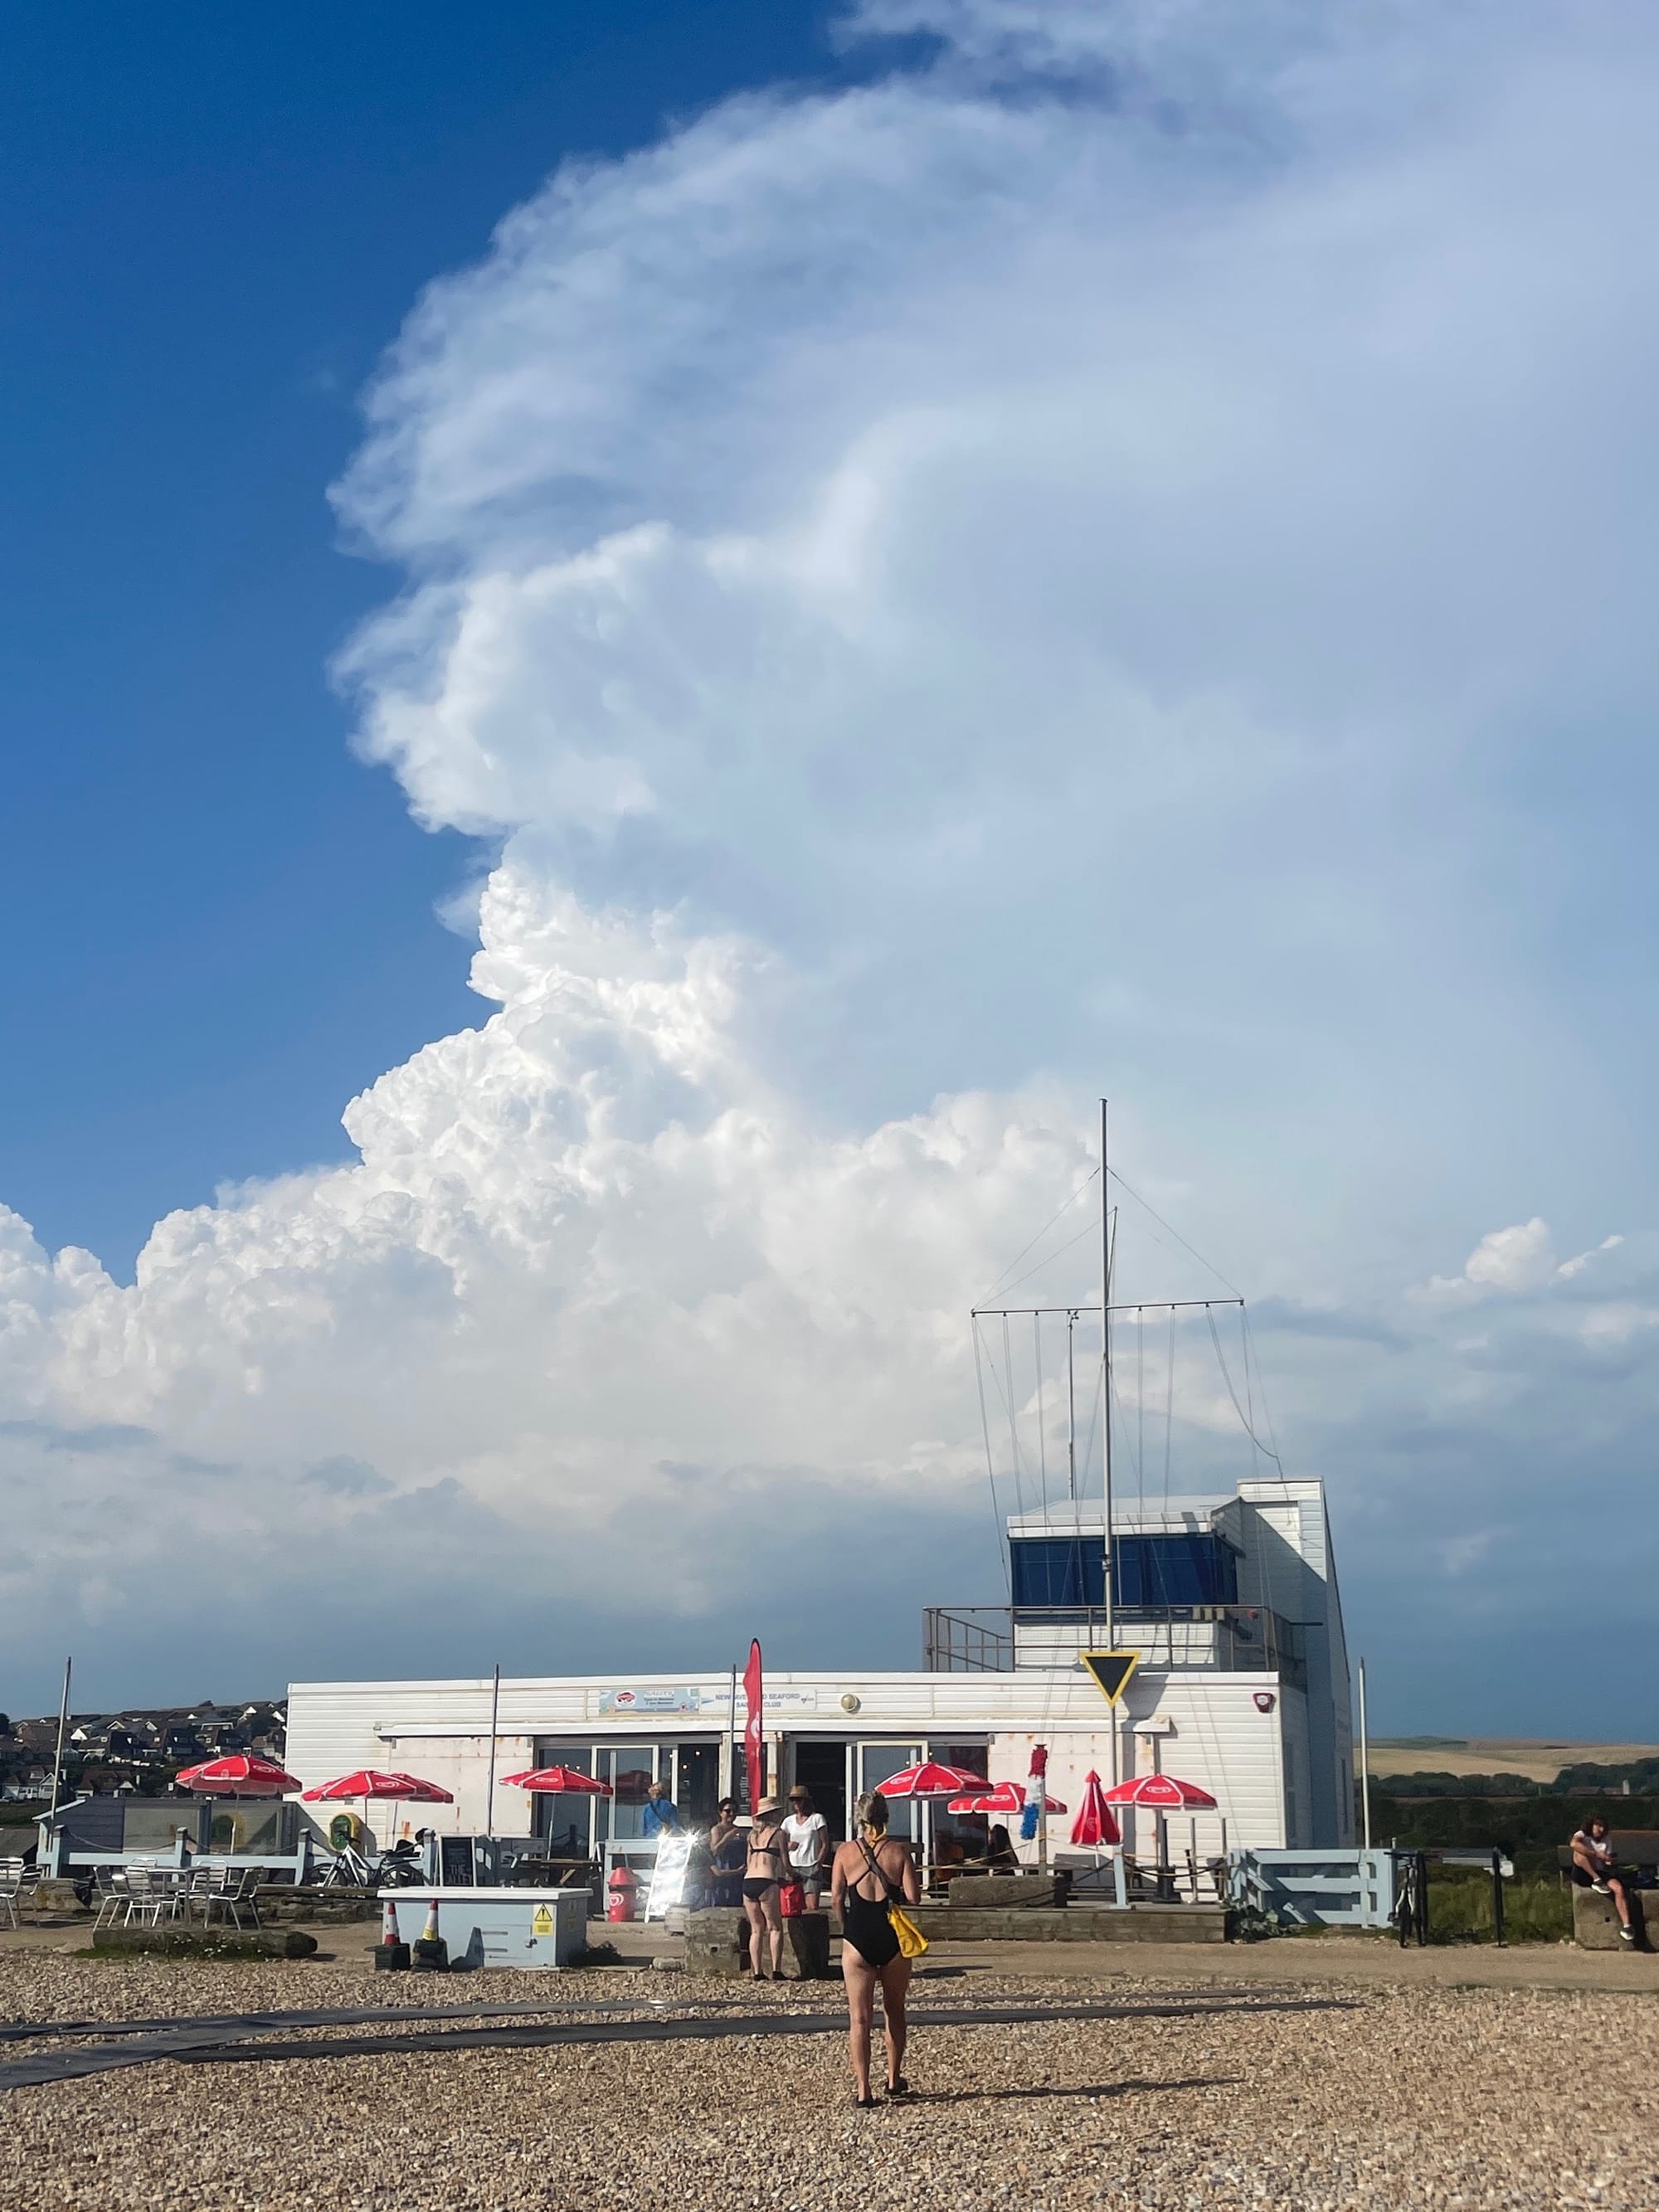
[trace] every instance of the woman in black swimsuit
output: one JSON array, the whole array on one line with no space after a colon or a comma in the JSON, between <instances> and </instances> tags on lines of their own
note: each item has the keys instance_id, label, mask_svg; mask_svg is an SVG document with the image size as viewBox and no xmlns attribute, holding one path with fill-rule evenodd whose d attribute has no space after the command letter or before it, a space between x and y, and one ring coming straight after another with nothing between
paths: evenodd
<instances>
[{"instance_id":1,"label":"woman in black swimsuit","mask_svg":"<svg viewBox=\"0 0 1659 2212\"><path fill-rule=\"evenodd\" d=\"M878 1793L860 1798L855 1814L856 1838L836 1850L832 1869L831 1905L840 1916L843 1932L842 1961L849 2007L849 2045L857 2106L868 2109L875 2104L870 2084L870 2047L875 1991L878 1983L883 1995L887 2048L887 2094L890 2099L908 2094L902 2068L907 2039L906 1999L912 1963L902 1956L888 1914L889 1902L919 1903L920 1890L915 1865L905 1846L887 1836L888 1806Z\"/></svg>"},{"instance_id":2,"label":"woman in black swimsuit","mask_svg":"<svg viewBox=\"0 0 1659 2212\"><path fill-rule=\"evenodd\" d=\"M780 1889L789 1864L787 1837L778 1819L782 1808L775 1797L760 1803L749 1834L743 1895L750 1927L750 1951L755 1979L767 1979L762 1963L769 1942L771 1978L781 1978L782 1933Z\"/></svg>"}]
</instances>

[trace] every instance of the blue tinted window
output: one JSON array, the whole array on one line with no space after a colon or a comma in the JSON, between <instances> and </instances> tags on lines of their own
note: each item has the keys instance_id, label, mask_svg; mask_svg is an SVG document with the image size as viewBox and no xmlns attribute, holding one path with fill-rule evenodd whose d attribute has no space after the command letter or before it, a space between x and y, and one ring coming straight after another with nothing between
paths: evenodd
<instances>
[{"instance_id":1,"label":"blue tinted window","mask_svg":"<svg viewBox=\"0 0 1659 2212\"><path fill-rule=\"evenodd\" d=\"M1237 1603L1237 1554L1216 1535L1206 1534L1119 1537L1114 1544L1117 1605L1124 1607ZM1100 1607L1104 1602L1103 1546L1090 1538L1018 1539L1012 1543L1012 1601L1016 1607Z\"/></svg>"},{"instance_id":2,"label":"blue tinted window","mask_svg":"<svg viewBox=\"0 0 1659 2212\"><path fill-rule=\"evenodd\" d=\"M1115 1545L1118 1604L1121 1607L1237 1603L1237 1554L1213 1534L1199 1534L1121 1538Z\"/></svg>"},{"instance_id":3,"label":"blue tinted window","mask_svg":"<svg viewBox=\"0 0 1659 2212\"><path fill-rule=\"evenodd\" d=\"M1102 1545L1096 1540L1066 1538L1016 1540L1012 1544L1012 1602L1016 1607L1101 1607L1103 1603L1103 1563Z\"/></svg>"}]
</instances>

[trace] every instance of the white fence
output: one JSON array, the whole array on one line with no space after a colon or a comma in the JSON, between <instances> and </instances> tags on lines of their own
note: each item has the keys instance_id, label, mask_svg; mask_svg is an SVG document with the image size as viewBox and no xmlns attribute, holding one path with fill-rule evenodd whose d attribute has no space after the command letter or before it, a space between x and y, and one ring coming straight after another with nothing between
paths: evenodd
<instances>
[{"instance_id":1,"label":"white fence","mask_svg":"<svg viewBox=\"0 0 1659 2212\"><path fill-rule=\"evenodd\" d=\"M1288 1924L1385 1928L1391 1925L1395 1900L1394 1853L1387 1850L1232 1850L1229 1861L1235 1903Z\"/></svg>"}]
</instances>

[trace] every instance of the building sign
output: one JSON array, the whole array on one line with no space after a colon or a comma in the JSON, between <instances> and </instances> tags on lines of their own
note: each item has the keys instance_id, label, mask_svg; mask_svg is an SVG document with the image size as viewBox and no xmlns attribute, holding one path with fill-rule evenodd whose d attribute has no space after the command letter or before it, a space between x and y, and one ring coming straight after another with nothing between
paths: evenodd
<instances>
[{"instance_id":1,"label":"building sign","mask_svg":"<svg viewBox=\"0 0 1659 2212\"><path fill-rule=\"evenodd\" d=\"M652 1715L655 1714L699 1712L702 1708L702 1694L698 1686L678 1685L646 1688L617 1688L600 1692L598 1709L603 1713Z\"/></svg>"}]
</instances>

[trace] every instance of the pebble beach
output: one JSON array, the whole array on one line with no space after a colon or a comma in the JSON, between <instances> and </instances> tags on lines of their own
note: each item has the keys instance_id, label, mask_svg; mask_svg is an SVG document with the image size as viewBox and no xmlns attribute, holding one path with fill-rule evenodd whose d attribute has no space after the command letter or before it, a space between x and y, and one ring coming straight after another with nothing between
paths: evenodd
<instances>
[{"instance_id":1,"label":"pebble beach","mask_svg":"<svg viewBox=\"0 0 1659 2212\"><path fill-rule=\"evenodd\" d=\"M267 2010L376 2008L395 2016L372 2027L283 2030L283 2044L434 2033L418 2009L513 2004L514 2032L553 2023L724 2022L714 2039L409 2050L223 2063L157 2062L5 2091L0 2137L0 2203L113 2212L284 2212L301 2207L444 2212L726 2204L756 2198L791 2209L1131 2206L1139 2212L1404 2212L1417 2207L1649 2212L1659 2201L1659 2012L1638 1993L1285 1980L944 1972L915 1984L910 2100L864 2113L853 2109L841 2034L765 2031L835 2014L838 1984L731 1986L629 1966L552 1976L372 1977L357 1959L264 1966L93 1960L62 1952L10 1950L0 1961L0 2021L42 2027L43 2035L7 2040L0 2057L89 2046L98 2036L52 2036L52 2024L153 2022ZM1092 2006L1109 2016L929 2026L929 2013ZM488 2022L457 2019L435 2032L462 2036Z\"/></svg>"}]
</instances>

